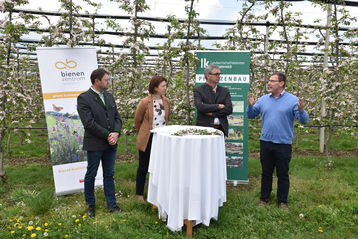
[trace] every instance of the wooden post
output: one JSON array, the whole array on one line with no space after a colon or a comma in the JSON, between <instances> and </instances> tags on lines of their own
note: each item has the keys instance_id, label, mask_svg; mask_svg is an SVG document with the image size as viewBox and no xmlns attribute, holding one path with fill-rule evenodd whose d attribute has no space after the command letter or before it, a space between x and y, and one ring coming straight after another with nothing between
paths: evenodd
<instances>
[{"instance_id":1,"label":"wooden post","mask_svg":"<svg viewBox=\"0 0 358 239\"><path fill-rule=\"evenodd\" d=\"M192 220L188 220L186 219L185 218L184 223L186 226L186 233L188 237L192 238Z\"/></svg>"}]
</instances>

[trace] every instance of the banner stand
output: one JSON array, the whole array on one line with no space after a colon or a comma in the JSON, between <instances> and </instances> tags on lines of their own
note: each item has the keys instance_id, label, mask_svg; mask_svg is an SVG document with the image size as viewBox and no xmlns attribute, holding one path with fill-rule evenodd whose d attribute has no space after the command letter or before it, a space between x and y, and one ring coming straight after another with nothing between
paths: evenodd
<instances>
[{"instance_id":1,"label":"banner stand","mask_svg":"<svg viewBox=\"0 0 358 239\"><path fill-rule=\"evenodd\" d=\"M90 76L93 70L98 68L95 48L90 48L46 47L36 48L41 82L50 149L56 195L64 195L73 193L83 191L84 187L84 178L87 166L87 152L82 150L84 130L77 112L77 96L81 93L89 89L91 85ZM100 187L103 183L102 170L98 170L95 185Z\"/></svg>"},{"instance_id":2,"label":"banner stand","mask_svg":"<svg viewBox=\"0 0 358 239\"><path fill-rule=\"evenodd\" d=\"M228 179L227 180L235 186L238 184L249 184L248 173L248 119L246 113L247 103L247 99L250 83L250 52L244 51L196 51L196 56L198 59L198 63L196 69L196 87L206 82L204 75L204 69L209 65L216 65L220 68L222 75L221 75L219 85L223 86L229 89L233 106L233 113L228 116L229 126L229 133L225 140L226 152L227 175Z\"/></svg>"}]
</instances>

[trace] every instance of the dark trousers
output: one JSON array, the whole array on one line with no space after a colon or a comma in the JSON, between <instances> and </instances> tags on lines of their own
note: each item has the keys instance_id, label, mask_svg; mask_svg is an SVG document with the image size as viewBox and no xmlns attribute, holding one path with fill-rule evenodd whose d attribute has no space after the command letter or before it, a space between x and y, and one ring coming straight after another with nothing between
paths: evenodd
<instances>
[{"instance_id":1,"label":"dark trousers","mask_svg":"<svg viewBox=\"0 0 358 239\"><path fill-rule=\"evenodd\" d=\"M139 195L143 195L144 193L144 188L146 180L146 175L147 175L150 157L152 141L153 134L151 133L145 152L139 150L139 163L137 171L136 182L136 194Z\"/></svg>"},{"instance_id":2,"label":"dark trousers","mask_svg":"<svg viewBox=\"0 0 358 239\"><path fill-rule=\"evenodd\" d=\"M277 197L278 203L287 203L288 194L290 185L289 176L289 163L291 159L292 151L292 145L288 144L278 144L264 141L260 141L260 159L262 168L261 187L261 200L267 202L269 201L272 189L272 185L274 168L276 168L276 173L278 180L277 193Z\"/></svg>"},{"instance_id":3,"label":"dark trousers","mask_svg":"<svg viewBox=\"0 0 358 239\"><path fill-rule=\"evenodd\" d=\"M84 188L85 199L87 204L91 206L95 204L95 194L94 196L95 179L100 162L102 162L103 174L103 178L104 192L106 199L108 208L113 208L116 204L115 192L114 175L114 169L116 154L116 148L112 148L102 151L87 151L87 169L85 177Z\"/></svg>"}]
</instances>

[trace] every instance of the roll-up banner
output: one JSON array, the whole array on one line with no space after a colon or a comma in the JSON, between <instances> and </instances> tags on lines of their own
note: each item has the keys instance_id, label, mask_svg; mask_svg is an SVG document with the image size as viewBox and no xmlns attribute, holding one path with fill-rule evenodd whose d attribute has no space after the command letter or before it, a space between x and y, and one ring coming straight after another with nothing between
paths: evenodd
<instances>
[{"instance_id":1,"label":"roll-up banner","mask_svg":"<svg viewBox=\"0 0 358 239\"><path fill-rule=\"evenodd\" d=\"M56 195L63 195L83 191L84 185L84 180L87 164L87 156L86 152L82 150L84 130L77 111L77 96L81 93L89 89L91 85L90 75L93 70L98 68L95 48L49 48L37 48L37 54L42 90L51 156ZM102 171L98 170L95 185L98 186L102 185Z\"/></svg>"},{"instance_id":2,"label":"roll-up banner","mask_svg":"<svg viewBox=\"0 0 358 239\"><path fill-rule=\"evenodd\" d=\"M208 65L217 65L220 69L222 74L220 78L220 85L228 88L230 92L233 106L233 111L232 115L228 116L229 126L229 130L228 137L225 139L226 153L227 173L228 181L233 181L234 184L244 184L249 182L248 175L248 119L245 110L247 106L247 97L249 89L250 77L250 52L236 51L196 51L196 56L198 59L198 63L196 69L196 86L205 83L204 70Z\"/></svg>"}]
</instances>

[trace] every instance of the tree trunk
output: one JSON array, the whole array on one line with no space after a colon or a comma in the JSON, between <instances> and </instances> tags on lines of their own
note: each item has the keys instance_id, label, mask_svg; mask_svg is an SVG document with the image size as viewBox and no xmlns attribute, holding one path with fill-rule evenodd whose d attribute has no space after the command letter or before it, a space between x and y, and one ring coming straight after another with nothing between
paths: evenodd
<instances>
[{"instance_id":1,"label":"tree trunk","mask_svg":"<svg viewBox=\"0 0 358 239\"><path fill-rule=\"evenodd\" d=\"M191 96L190 85L190 65L188 53L189 53L189 47L190 29L192 20L192 16L191 13L193 9L193 6L194 0L191 0L191 4L189 14L189 16L187 28L187 33L185 54L186 74L186 82L187 108L187 124L191 125L191 114L190 116L191 110L191 99L190 94Z\"/></svg>"}]
</instances>

